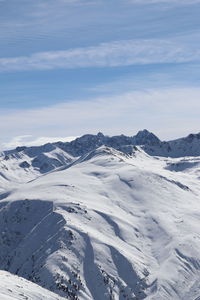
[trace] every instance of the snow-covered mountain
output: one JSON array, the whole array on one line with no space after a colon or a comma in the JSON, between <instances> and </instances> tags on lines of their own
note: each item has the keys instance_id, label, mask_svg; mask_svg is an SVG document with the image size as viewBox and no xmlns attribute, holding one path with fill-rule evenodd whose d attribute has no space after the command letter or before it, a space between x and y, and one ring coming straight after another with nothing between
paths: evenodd
<instances>
[{"instance_id":1,"label":"snow-covered mountain","mask_svg":"<svg viewBox=\"0 0 200 300\"><path fill-rule=\"evenodd\" d=\"M0 177L6 178L18 181L19 176L21 180L33 179L40 175L51 171L57 168L71 163L79 157L103 145L110 147L123 152L131 154L135 146L140 146L147 154L155 156L172 157L195 156L200 156L200 134L191 134L187 137L168 142L162 141L152 133L147 130L143 130L138 132L135 136L130 137L123 135L110 137L99 133L96 135L87 134L70 142L65 142L49 143L41 146L29 147L17 147L16 149L2 152L0 156Z\"/></svg>"},{"instance_id":2,"label":"snow-covered mountain","mask_svg":"<svg viewBox=\"0 0 200 300\"><path fill-rule=\"evenodd\" d=\"M199 134L174 141L162 142L154 135L145 130L132 137L121 136L107 137L100 133L96 135L86 135L70 143L57 143L36 147L22 147L2 153L0 164L0 231L0 269L0 299L44 299L105 300L139 299L158 300L194 300L200 298L200 232L199 227L200 205L200 159ZM153 156L153 152L157 155L160 150L160 156Z\"/></svg>"}]
</instances>

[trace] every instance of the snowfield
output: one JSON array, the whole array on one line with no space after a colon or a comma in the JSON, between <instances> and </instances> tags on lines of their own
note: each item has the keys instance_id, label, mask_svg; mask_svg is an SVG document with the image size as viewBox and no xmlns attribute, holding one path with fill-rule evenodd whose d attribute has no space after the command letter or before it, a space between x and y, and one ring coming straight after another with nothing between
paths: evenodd
<instances>
[{"instance_id":1,"label":"snowfield","mask_svg":"<svg viewBox=\"0 0 200 300\"><path fill-rule=\"evenodd\" d=\"M153 138L153 144L144 146L130 146L117 144L118 151L112 147L95 145L92 150L86 152L79 156L72 156L56 145L47 152L39 153L42 164L46 163L46 170L41 171L41 163L35 167L32 162L36 156L24 151L4 154L0 162L1 170L0 186L1 190L0 199L0 264L1 268L0 275L0 299L46 299L103 300L134 300L138 299L157 300L200 300L200 231L199 227L200 211L200 157L197 155L181 157L151 156L144 151L145 146L154 147L156 138ZM21 162L25 161L29 164L20 167ZM5 159L5 155L12 156Z\"/></svg>"}]
</instances>

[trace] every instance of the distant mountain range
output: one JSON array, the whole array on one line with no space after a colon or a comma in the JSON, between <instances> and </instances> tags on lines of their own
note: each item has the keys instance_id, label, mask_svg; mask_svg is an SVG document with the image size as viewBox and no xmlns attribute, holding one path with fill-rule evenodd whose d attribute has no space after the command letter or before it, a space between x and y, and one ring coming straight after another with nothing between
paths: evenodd
<instances>
[{"instance_id":1,"label":"distant mountain range","mask_svg":"<svg viewBox=\"0 0 200 300\"><path fill-rule=\"evenodd\" d=\"M8 169L8 172L4 172L9 174L9 165L12 168L18 168L31 171L28 173L45 173L62 166L71 163L79 157L103 145L113 148L127 154L131 154L133 151L135 146L138 146L151 156L157 156L177 158L187 156L200 156L200 133L196 134L190 134L189 136L171 141L162 141L155 135L147 130L143 130L138 132L135 136L130 137L123 135L109 137L101 133L96 135L88 134L82 136L70 142L63 142L49 143L41 146L27 147L18 147L15 149L2 152L0 159L0 167L5 165Z\"/></svg>"}]
</instances>

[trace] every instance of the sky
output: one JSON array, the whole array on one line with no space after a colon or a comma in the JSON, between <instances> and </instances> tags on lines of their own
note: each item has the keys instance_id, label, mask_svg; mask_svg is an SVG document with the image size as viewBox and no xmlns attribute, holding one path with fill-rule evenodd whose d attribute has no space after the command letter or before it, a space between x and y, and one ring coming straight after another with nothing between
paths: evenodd
<instances>
[{"instance_id":1,"label":"sky","mask_svg":"<svg viewBox=\"0 0 200 300\"><path fill-rule=\"evenodd\" d=\"M200 107L200 0L47 0L0 0L0 149L11 148L24 144L28 145L41 144L48 141L69 140L87 133L96 133L100 131L109 135L124 134L132 136L145 127L165 141L200 131L199 121Z\"/></svg>"}]
</instances>

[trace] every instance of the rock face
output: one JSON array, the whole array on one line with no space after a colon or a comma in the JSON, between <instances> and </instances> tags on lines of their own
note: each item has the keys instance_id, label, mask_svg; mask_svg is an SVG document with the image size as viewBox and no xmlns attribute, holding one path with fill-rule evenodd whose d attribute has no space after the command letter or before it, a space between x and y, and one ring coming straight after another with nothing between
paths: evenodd
<instances>
[{"instance_id":1,"label":"rock face","mask_svg":"<svg viewBox=\"0 0 200 300\"><path fill-rule=\"evenodd\" d=\"M119 136L107 137L100 133L96 135L86 135L70 143L57 143L31 148L22 147L2 153L0 164L0 264L1 268L0 299L45 299L96 300L136 300L141 299L162 300L199 299L200 254L199 231L200 192L199 183L200 175L199 134L174 141L162 142L153 134L145 130L133 137ZM148 155L159 152L162 156ZM182 152L185 157L179 157Z\"/></svg>"}]
</instances>

